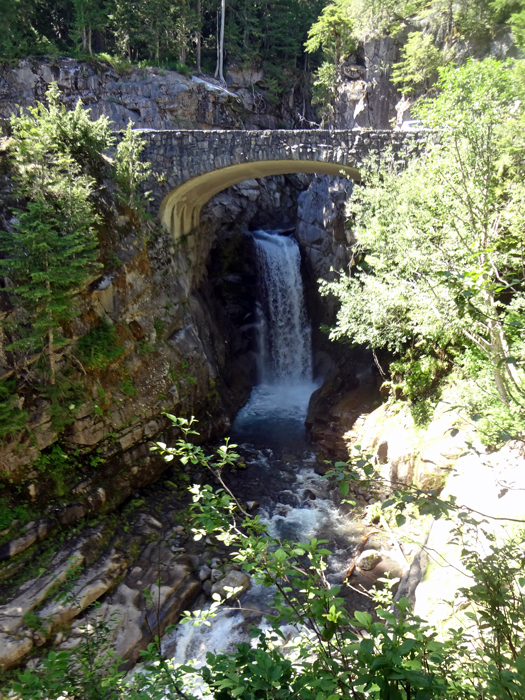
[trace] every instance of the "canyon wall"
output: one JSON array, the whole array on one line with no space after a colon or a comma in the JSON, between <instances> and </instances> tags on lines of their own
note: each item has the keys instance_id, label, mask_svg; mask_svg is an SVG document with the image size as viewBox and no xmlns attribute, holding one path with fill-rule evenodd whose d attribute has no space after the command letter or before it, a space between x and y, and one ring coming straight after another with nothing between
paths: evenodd
<instances>
[{"instance_id":1,"label":"canyon wall","mask_svg":"<svg viewBox=\"0 0 525 700\"><path fill-rule=\"evenodd\" d=\"M188 77L177 72L158 68L136 68L119 71L106 64L95 60L88 62L63 57L55 59L22 59L17 62L0 64L0 119L6 120L20 107L26 109L42 99L51 82L56 82L61 92L64 104L71 108L80 98L95 119L103 115L110 119L115 130L125 129L130 121L135 128L172 129L246 128L257 129L291 128L296 124L297 114L293 101L276 104L268 98L266 90L262 87L264 76L261 72L235 69L227 76L228 88L208 76L196 76Z\"/></svg>"}]
</instances>

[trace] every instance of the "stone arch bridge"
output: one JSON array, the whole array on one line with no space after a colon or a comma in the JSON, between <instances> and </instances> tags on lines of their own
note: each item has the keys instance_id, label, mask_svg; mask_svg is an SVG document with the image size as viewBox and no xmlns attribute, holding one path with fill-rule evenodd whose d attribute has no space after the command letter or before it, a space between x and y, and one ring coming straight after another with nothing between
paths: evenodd
<instances>
[{"instance_id":1,"label":"stone arch bridge","mask_svg":"<svg viewBox=\"0 0 525 700\"><path fill-rule=\"evenodd\" d=\"M373 153L381 155L390 147L397 160L403 161L420 144L420 135L413 132L329 130L287 130L247 131L243 130L161 131L145 130L142 135L147 143L142 158L151 163L151 174L144 186L152 195L150 210L152 214L159 215L162 222L172 233L176 240L187 235L198 225L202 206L221 190L248 179L301 172L348 176L359 182L359 170L365 158Z\"/></svg>"}]
</instances>

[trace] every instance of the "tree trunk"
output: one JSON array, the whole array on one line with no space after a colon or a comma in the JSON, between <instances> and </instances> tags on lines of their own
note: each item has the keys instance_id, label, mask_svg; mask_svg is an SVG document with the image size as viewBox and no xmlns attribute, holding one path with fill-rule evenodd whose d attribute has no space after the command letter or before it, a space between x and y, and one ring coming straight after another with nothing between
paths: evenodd
<instances>
[{"instance_id":1,"label":"tree trunk","mask_svg":"<svg viewBox=\"0 0 525 700\"><path fill-rule=\"evenodd\" d=\"M50 382L53 386L55 383L55 376L56 372L55 368L54 343L54 331L52 325L47 331L48 339L48 351L51 375ZM51 304L51 285L49 279L46 279L45 285L49 296L47 300L47 305ZM49 267L48 260L46 256L45 265L46 274L48 273ZM52 324L52 318L50 316L49 320Z\"/></svg>"},{"instance_id":2,"label":"tree trunk","mask_svg":"<svg viewBox=\"0 0 525 700\"><path fill-rule=\"evenodd\" d=\"M88 47L89 55L91 56L93 55L92 50L92 30L91 23L88 27Z\"/></svg>"},{"instance_id":3,"label":"tree trunk","mask_svg":"<svg viewBox=\"0 0 525 700\"><path fill-rule=\"evenodd\" d=\"M48 348L50 368L51 375L50 378L50 382L53 386L55 383L56 367L54 351L53 343L54 341L54 334L51 328L48 333Z\"/></svg>"},{"instance_id":4,"label":"tree trunk","mask_svg":"<svg viewBox=\"0 0 525 700\"><path fill-rule=\"evenodd\" d=\"M503 377L500 368L495 366L493 369L493 374L498 394L501 400L505 405L509 405L509 400Z\"/></svg>"},{"instance_id":5,"label":"tree trunk","mask_svg":"<svg viewBox=\"0 0 525 700\"><path fill-rule=\"evenodd\" d=\"M202 19L202 15L201 0L196 0L196 13L198 17L198 22L199 22L195 38L196 64L197 73L201 73L201 50L202 36L201 31Z\"/></svg>"},{"instance_id":6,"label":"tree trunk","mask_svg":"<svg viewBox=\"0 0 525 700\"><path fill-rule=\"evenodd\" d=\"M487 323L494 366L493 373L496 385L500 398L505 404L509 405L509 397L504 378L505 367L501 364L509 355L509 349L505 334L500 322L497 320L498 312L494 296L490 290L485 289L483 295L488 306Z\"/></svg>"},{"instance_id":7,"label":"tree trunk","mask_svg":"<svg viewBox=\"0 0 525 700\"><path fill-rule=\"evenodd\" d=\"M225 83L223 72L224 54L224 38L225 16L226 7L225 4L225 0L221 0L221 21L220 32L219 55L219 79L221 83Z\"/></svg>"},{"instance_id":8,"label":"tree trunk","mask_svg":"<svg viewBox=\"0 0 525 700\"><path fill-rule=\"evenodd\" d=\"M217 12L216 21L216 39L217 59L216 68L214 74L214 78L218 78L219 66L220 45L219 34L219 16Z\"/></svg>"}]
</instances>

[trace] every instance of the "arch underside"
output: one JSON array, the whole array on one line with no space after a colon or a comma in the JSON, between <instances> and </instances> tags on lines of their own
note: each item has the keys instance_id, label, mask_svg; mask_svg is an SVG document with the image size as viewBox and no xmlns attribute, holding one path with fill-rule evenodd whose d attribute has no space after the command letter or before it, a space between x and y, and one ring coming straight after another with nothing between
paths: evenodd
<instances>
[{"instance_id":1,"label":"arch underside","mask_svg":"<svg viewBox=\"0 0 525 700\"><path fill-rule=\"evenodd\" d=\"M162 223L169 229L176 240L189 234L199 223L201 209L212 197L221 191L245 180L274 175L280 175L297 173L324 174L335 176L348 176L357 181L361 180L358 169L338 164L318 161L282 160L271 160L242 163L211 171L187 181L170 192L162 202L159 213Z\"/></svg>"}]
</instances>

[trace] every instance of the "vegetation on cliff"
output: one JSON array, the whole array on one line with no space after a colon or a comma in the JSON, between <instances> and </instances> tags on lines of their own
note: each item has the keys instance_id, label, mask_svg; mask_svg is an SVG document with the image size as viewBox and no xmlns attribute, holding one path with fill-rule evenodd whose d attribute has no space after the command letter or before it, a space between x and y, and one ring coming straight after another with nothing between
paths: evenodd
<instances>
[{"instance_id":1,"label":"vegetation on cliff","mask_svg":"<svg viewBox=\"0 0 525 700\"><path fill-rule=\"evenodd\" d=\"M525 393L523 339L525 295L523 261L524 234L523 141L518 129L524 118L523 88L518 79L515 64L488 60L468 63L460 69L441 69L438 96L421 104L417 113L430 131L422 157L415 157L400 172L395 162L370 163L365 185L348 204L349 222L357 237L351 274L324 286L342 301L333 337L345 337L374 349L386 348L402 359L392 369L402 375L401 388L415 401L427 399L448 365L466 388L462 398L472 416L481 417L481 424L494 442L522 432L525 422Z\"/></svg>"},{"instance_id":2,"label":"vegetation on cliff","mask_svg":"<svg viewBox=\"0 0 525 700\"><path fill-rule=\"evenodd\" d=\"M142 146L139 136L129 130L117 144L113 168L102 152L115 143L106 117L93 121L80 102L70 112L61 104L57 87L53 84L46 94L47 106L41 104L11 119L12 136L8 142L9 164L13 185L6 212L7 231L0 231L0 269L3 275L2 298L4 303L1 324L4 379L0 384L0 445L20 459L18 471L9 464L0 474L0 487L4 489L0 505L0 519L14 520L8 515L29 500L34 502L35 491L30 499L21 485L37 473L37 481L47 485L47 500L64 496L85 465L88 471L102 460L92 454L92 449L78 451L65 443L63 451L59 443L65 430L75 421L79 407L89 402L90 395L103 404L106 395L96 377L111 364L120 363L124 351L121 340L113 325L94 316L86 327L86 309L82 294L90 283L100 275L108 253L99 246L108 203L116 199L140 228L142 208L138 190L148 171L147 165L138 160ZM129 384L129 371L122 365L118 376L123 391L136 392ZM34 424L35 406L44 411L44 418ZM23 520L29 520L37 511L29 507ZM72 456L67 470L61 455ZM101 191L105 191L106 199L102 202ZM103 412L97 403L93 410ZM75 325L82 314L85 318Z\"/></svg>"},{"instance_id":3,"label":"vegetation on cliff","mask_svg":"<svg viewBox=\"0 0 525 700\"><path fill-rule=\"evenodd\" d=\"M14 283L14 302L21 310L9 329L16 339L6 347L7 351L26 349L38 354L45 348L44 356L49 363L49 379L54 385L56 376L56 353L67 341L60 332L61 327L76 315L74 295L97 270L97 241L94 226L98 220L91 200L95 181L81 170L86 167L72 153L82 142L90 152L103 150L111 139L106 119L92 122L79 101L74 112L67 113L58 100L58 91L54 86L48 93L49 108L39 105L28 114L13 118L14 142L12 159L17 172L15 197L28 203L24 210L16 209L13 213L16 218L13 231L1 234L0 249L5 256L0 262L1 267Z\"/></svg>"},{"instance_id":4,"label":"vegetation on cliff","mask_svg":"<svg viewBox=\"0 0 525 700\"><path fill-rule=\"evenodd\" d=\"M140 0L134 3L127 0L66 0L58 4L50 0L11 2L7 0L1 4L4 29L0 41L0 59L13 59L38 54L51 55L64 54L89 59L93 57L109 61L119 70L130 68L132 64L161 66L187 72L191 69L213 74L219 60L220 0ZM276 100L285 88L304 83L304 72L307 68L303 45L309 28L325 5L327 0L278 0L253 3L248 0L227 0L224 21L224 50L221 55L228 65L235 64L263 68L265 72L265 85Z\"/></svg>"},{"instance_id":5,"label":"vegetation on cliff","mask_svg":"<svg viewBox=\"0 0 525 700\"><path fill-rule=\"evenodd\" d=\"M503 2L496 0L463 0L449 4L431 0L406 0L402 2L363 0L335 0L328 4L310 30L306 50L313 51L322 48L324 60L314 76L314 99L322 105L321 112L325 118L331 114L337 89L345 79L341 69L341 59L350 59L349 64L357 62L356 47L370 40L390 36L401 47L400 60L394 64L391 80L404 95L423 94L438 80L438 67L456 62L464 63L466 56L482 57L489 54L498 55L497 43L513 43L518 50L525 48L525 5L522 0ZM496 44L489 52L489 47L494 40ZM334 51L332 44L339 49Z\"/></svg>"}]
</instances>

